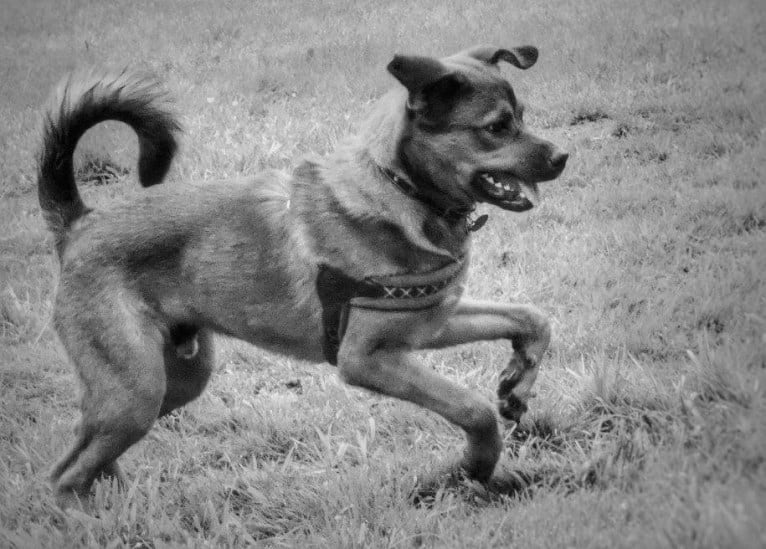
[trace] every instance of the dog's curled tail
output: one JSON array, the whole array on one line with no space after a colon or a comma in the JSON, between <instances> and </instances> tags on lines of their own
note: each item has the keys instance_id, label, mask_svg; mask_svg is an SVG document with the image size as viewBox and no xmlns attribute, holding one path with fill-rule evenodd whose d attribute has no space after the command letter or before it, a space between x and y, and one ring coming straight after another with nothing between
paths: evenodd
<instances>
[{"instance_id":1,"label":"dog's curled tail","mask_svg":"<svg viewBox=\"0 0 766 549\"><path fill-rule=\"evenodd\" d=\"M78 141L90 127L107 120L117 120L130 125L139 137L139 153L138 170L140 183L145 187L160 183L168 172L177 147L176 134L181 130L170 97L149 74L127 71L111 72L92 70L76 71L63 79L54 92L44 112L42 140L38 158L38 199L49 227L55 236L57 253L61 256L68 231L73 222L89 211L82 201L76 185L73 166L73 156Z\"/></svg>"}]
</instances>

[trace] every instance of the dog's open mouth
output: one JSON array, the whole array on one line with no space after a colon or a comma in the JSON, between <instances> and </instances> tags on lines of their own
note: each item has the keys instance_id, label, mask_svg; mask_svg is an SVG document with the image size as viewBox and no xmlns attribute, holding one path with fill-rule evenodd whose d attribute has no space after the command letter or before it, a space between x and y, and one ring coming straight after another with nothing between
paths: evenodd
<instances>
[{"instance_id":1,"label":"dog's open mouth","mask_svg":"<svg viewBox=\"0 0 766 549\"><path fill-rule=\"evenodd\" d=\"M503 209L518 212L526 211L534 207L540 200L537 183L527 183L507 172L480 172L473 178L473 186L483 201L488 202Z\"/></svg>"}]
</instances>

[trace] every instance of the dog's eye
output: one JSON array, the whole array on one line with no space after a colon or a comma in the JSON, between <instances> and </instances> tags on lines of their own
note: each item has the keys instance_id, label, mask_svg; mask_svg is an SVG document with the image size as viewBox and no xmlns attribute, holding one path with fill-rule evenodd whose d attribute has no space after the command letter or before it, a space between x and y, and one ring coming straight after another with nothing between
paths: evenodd
<instances>
[{"instance_id":1,"label":"dog's eye","mask_svg":"<svg viewBox=\"0 0 766 549\"><path fill-rule=\"evenodd\" d=\"M491 123L485 127L486 131L487 131L493 134L501 134L507 132L510 128L510 119L505 118Z\"/></svg>"}]
</instances>

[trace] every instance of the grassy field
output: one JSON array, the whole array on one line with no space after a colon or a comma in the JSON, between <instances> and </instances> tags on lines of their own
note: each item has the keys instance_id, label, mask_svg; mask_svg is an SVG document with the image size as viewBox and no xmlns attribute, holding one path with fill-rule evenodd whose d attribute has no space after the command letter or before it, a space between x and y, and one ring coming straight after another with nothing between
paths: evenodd
<instances>
[{"instance_id":1,"label":"grassy field","mask_svg":"<svg viewBox=\"0 0 766 549\"><path fill-rule=\"evenodd\" d=\"M337 2L222 0L0 1L0 547L192 547L264 545L278 547L766 547L766 18L762 1L664 0L529 3L510 1ZM538 45L542 58L529 72L504 69L527 106L527 124L572 153L564 177L543 187L544 204L526 215L495 212L477 238L468 293L476 297L535 303L550 315L556 331L531 409L520 428L507 430L502 470L518 479L504 495L471 485L438 493L432 504L416 508L407 499L416 480L458 454L463 435L439 418L412 406L344 387L331 367L290 361L233 341L220 340L217 371L205 396L157 426L121 460L131 482L124 493L107 483L96 485L93 514L56 509L45 472L69 443L77 411L76 379L49 323L58 267L36 203L34 158L41 102L64 71L84 63L149 67L167 81L185 115L186 138L167 184L182 187L186 179L250 175L265 167L289 167L305 153L327 151L360 120L370 102L395 82L384 69L394 52L445 55L479 42ZM92 131L77 152L85 202L96 207L119 195L141 192L134 178L136 139L125 127L113 123ZM490 396L511 351L499 343L423 355L430 366Z\"/></svg>"}]
</instances>

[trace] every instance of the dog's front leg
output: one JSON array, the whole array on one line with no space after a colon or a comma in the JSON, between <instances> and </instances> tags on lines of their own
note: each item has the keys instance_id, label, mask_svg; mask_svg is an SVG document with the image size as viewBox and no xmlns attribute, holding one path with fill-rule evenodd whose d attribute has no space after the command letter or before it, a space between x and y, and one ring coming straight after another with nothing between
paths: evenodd
<instances>
[{"instance_id":1,"label":"dog's front leg","mask_svg":"<svg viewBox=\"0 0 766 549\"><path fill-rule=\"evenodd\" d=\"M500 305L492 302L465 300L460 301L453 315L436 338L427 344L427 348L440 348L483 340L509 339L513 344L514 354L506 368L501 372L497 392L499 399L499 411L503 417L518 422L527 408L527 402L532 395L532 387L538 374L540 361L550 341L551 333L550 324L539 310L529 305Z\"/></svg>"},{"instance_id":2,"label":"dog's front leg","mask_svg":"<svg viewBox=\"0 0 766 549\"><path fill-rule=\"evenodd\" d=\"M370 317L370 323L356 317L354 324L357 328L350 328L345 337L338 356L338 365L342 378L349 384L362 387L383 394L412 402L437 413L465 431L467 440L467 446L460 467L471 478L486 482L491 476L502 450L497 414L491 402L477 393L450 381L431 370L417 363L414 356L401 348L387 348L393 335L390 330L382 331L374 328L375 319ZM403 320L392 331L397 331L406 325L408 320L405 314Z\"/></svg>"}]
</instances>

